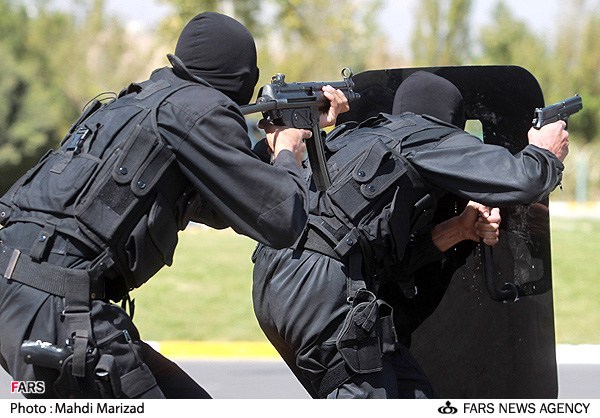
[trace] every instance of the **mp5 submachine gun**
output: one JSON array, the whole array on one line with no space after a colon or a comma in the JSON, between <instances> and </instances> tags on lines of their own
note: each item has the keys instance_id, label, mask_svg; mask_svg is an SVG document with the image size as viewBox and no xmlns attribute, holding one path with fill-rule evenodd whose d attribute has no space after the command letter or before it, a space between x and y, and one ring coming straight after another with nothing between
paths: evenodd
<instances>
[{"instance_id":1,"label":"mp5 submachine gun","mask_svg":"<svg viewBox=\"0 0 600 418\"><path fill-rule=\"evenodd\" d=\"M322 86L329 85L343 92L350 102L361 96L353 91L354 85L352 78L353 72L348 68L344 68L341 73L344 80L329 82L302 82L286 83L284 74L278 74L272 77L271 83L260 88L256 103L242 106L241 110L244 115L261 112L264 118L274 124L294 128L312 130L312 138L306 141L307 150L309 161L313 175L313 179L318 190L325 190L330 185L330 181L319 124L320 114L326 112L329 107L329 102L322 92Z\"/></svg>"}]
</instances>

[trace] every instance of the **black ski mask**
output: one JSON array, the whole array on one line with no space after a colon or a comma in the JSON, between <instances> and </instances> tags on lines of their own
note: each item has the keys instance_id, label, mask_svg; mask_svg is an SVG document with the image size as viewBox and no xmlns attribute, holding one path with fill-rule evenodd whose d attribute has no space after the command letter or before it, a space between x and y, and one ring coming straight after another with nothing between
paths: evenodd
<instances>
[{"instance_id":1,"label":"black ski mask","mask_svg":"<svg viewBox=\"0 0 600 418\"><path fill-rule=\"evenodd\" d=\"M465 123L464 105L462 95L456 86L444 78L425 71L417 71L409 76L401 83L396 92L394 100L392 114L399 114L405 112L411 112L417 114L426 114L464 129Z\"/></svg>"},{"instance_id":2,"label":"black ski mask","mask_svg":"<svg viewBox=\"0 0 600 418\"><path fill-rule=\"evenodd\" d=\"M175 51L175 55L180 58L193 75L200 77L240 105L248 104L253 94L254 88L258 80L259 71L257 67L257 57L255 44L252 35L241 23L230 17L209 11L195 16L183 29L178 40Z\"/></svg>"}]
</instances>

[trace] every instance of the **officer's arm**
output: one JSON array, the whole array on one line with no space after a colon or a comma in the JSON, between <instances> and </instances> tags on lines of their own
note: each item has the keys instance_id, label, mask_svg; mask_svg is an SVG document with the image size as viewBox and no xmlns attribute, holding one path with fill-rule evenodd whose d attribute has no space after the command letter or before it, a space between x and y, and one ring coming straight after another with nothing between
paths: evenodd
<instances>
[{"instance_id":1,"label":"officer's arm","mask_svg":"<svg viewBox=\"0 0 600 418\"><path fill-rule=\"evenodd\" d=\"M174 149L181 169L197 191L201 199L224 221L237 232L274 247L279 248L292 245L304 228L307 217L307 192L294 156L289 150L281 151L272 165L266 164L257 158L251 150L244 119L235 106L220 105L215 107L198 117L183 141L180 141Z\"/></svg>"},{"instance_id":2,"label":"officer's arm","mask_svg":"<svg viewBox=\"0 0 600 418\"><path fill-rule=\"evenodd\" d=\"M505 147L483 144L476 138L465 133L454 135L431 148L414 153L410 160L419 173L433 185L447 191L492 207L519 204L529 204L538 201L549 194L560 182L564 166L550 151L529 145L513 156Z\"/></svg>"}]
</instances>

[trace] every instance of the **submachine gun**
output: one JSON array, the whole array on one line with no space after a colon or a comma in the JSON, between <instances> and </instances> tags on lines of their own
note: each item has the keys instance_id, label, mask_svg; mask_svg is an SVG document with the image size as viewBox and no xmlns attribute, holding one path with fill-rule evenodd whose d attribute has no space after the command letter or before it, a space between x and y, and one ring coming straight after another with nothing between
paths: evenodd
<instances>
[{"instance_id":1,"label":"submachine gun","mask_svg":"<svg viewBox=\"0 0 600 418\"><path fill-rule=\"evenodd\" d=\"M535 108L532 124L533 128L539 129L548 124L561 120L567 123L570 116L580 111L583 107L581 96L577 94L569 98L542 108ZM527 296L529 293L516 284L511 282L507 282L500 288L496 287L494 281L493 252L493 247L483 244L484 268L485 283L489 294L492 299L499 302L517 301L520 296Z\"/></svg>"},{"instance_id":2,"label":"submachine gun","mask_svg":"<svg viewBox=\"0 0 600 418\"><path fill-rule=\"evenodd\" d=\"M305 142L315 185L319 191L326 190L331 183L328 171L319 124L320 114L327 111L329 107L329 102L322 92L322 87L328 85L341 90L350 103L361 96L353 90L354 86L352 69L344 68L341 72L343 80L330 82L302 82L286 83L284 74L277 74L272 77L271 83L260 88L256 103L240 107L244 115L261 112L264 118L276 125L308 130L312 130L312 139Z\"/></svg>"}]
</instances>

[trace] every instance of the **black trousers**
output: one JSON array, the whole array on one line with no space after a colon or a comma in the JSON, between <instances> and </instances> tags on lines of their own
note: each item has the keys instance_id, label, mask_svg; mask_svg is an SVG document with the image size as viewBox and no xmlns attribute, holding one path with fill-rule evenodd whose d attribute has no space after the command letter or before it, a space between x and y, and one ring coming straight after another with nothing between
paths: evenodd
<instances>
[{"instance_id":1,"label":"black trousers","mask_svg":"<svg viewBox=\"0 0 600 418\"><path fill-rule=\"evenodd\" d=\"M32 397L57 398L64 397L96 397L95 393L88 388L80 392L73 390L57 389L55 383L61 373L57 370L25 363L20 351L21 343L25 340L40 340L63 347L67 338L63 314L63 299L13 281L9 282L4 278L0 278L0 365L17 381L44 381L46 390L43 395L32 395ZM93 301L91 310L92 328L96 342L104 341L102 351L113 356L121 371L127 371L144 363L144 369L149 371L156 381L156 385L152 390L141 393L135 397L165 398L210 398L209 394L178 366L157 352L147 344L140 340L138 331L125 311L118 306L100 301ZM129 389L124 387L121 396L126 397ZM131 341L124 337L123 330L127 330Z\"/></svg>"},{"instance_id":2,"label":"black trousers","mask_svg":"<svg viewBox=\"0 0 600 418\"><path fill-rule=\"evenodd\" d=\"M355 374L325 396L320 392L322 380L327 371L344 361L336 347L336 342L347 314L351 308L347 301L346 268L341 262L326 256L309 251L298 253L291 249L278 251L259 245L254 255L255 266L254 270L253 295L254 310L261 328L300 382L312 397L351 398L416 398L433 397L433 391L425 374L407 348L399 345L395 352L383 356L383 368L380 372Z\"/></svg>"}]
</instances>

